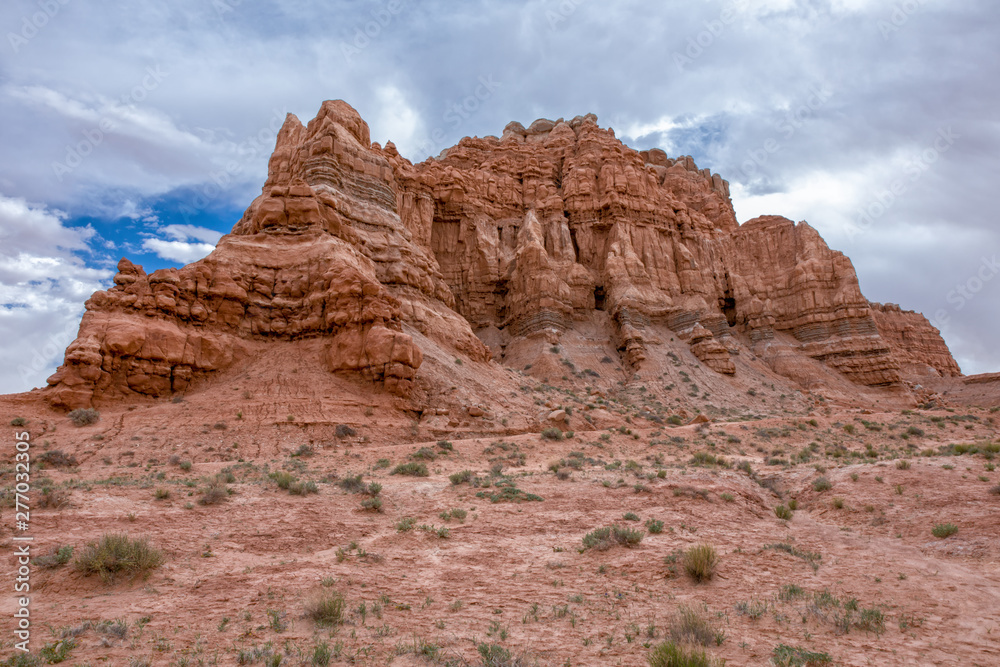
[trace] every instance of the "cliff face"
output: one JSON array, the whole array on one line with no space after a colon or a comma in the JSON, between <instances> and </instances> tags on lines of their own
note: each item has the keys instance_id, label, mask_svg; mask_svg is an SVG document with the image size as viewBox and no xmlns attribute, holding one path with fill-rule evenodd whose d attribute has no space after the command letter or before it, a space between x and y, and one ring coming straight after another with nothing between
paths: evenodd
<instances>
[{"instance_id":1,"label":"cliff face","mask_svg":"<svg viewBox=\"0 0 1000 667\"><path fill-rule=\"evenodd\" d=\"M887 343L905 371L915 377L957 377L962 375L961 370L941 337L940 332L920 313L903 310L896 304L870 303L872 312L880 334Z\"/></svg>"},{"instance_id":2,"label":"cliff face","mask_svg":"<svg viewBox=\"0 0 1000 667\"><path fill-rule=\"evenodd\" d=\"M316 336L325 340L322 363L332 372L356 372L403 396L411 391L424 355L411 334L474 362L503 361L506 345L536 333L566 331L595 311L604 311L623 363L640 371L650 351L651 329L666 327L706 366L725 376L737 373L733 357L742 347L763 355L776 342L843 373L850 380L867 386L901 388L900 368L932 367L942 374L959 372L940 337L905 314L870 305L862 295L850 260L829 248L811 226L768 216L738 226L725 180L697 167L690 157L670 159L660 150L634 152L592 117L508 125L502 137L466 138L437 158L413 165L392 146L371 145L367 125L349 104L328 101L305 127L291 114L280 131L263 191L209 257L181 269L146 273L123 259L113 289L92 296L77 339L67 350L65 363L51 379L50 402L61 407L87 406L94 399L134 393L159 396L185 389L193 379L230 366L262 343Z\"/></svg>"}]
</instances>

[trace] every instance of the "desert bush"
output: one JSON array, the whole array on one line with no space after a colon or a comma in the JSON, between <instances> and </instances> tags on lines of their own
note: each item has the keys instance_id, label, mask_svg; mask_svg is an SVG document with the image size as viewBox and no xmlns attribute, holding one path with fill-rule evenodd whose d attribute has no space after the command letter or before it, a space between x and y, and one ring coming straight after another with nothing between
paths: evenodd
<instances>
[{"instance_id":1,"label":"desert bush","mask_svg":"<svg viewBox=\"0 0 1000 667\"><path fill-rule=\"evenodd\" d=\"M684 566L685 570L695 581L700 582L709 580L713 577L718 561L718 557L714 547L708 544L699 544L691 547L684 552Z\"/></svg>"},{"instance_id":2,"label":"desert bush","mask_svg":"<svg viewBox=\"0 0 1000 667\"><path fill-rule=\"evenodd\" d=\"M705 653L702 649L687 649L672 641L667 641L654 647L647 657L650 667L722 667L723 663Z\"/></svg>"},{"instance_id":3,"label":"desert bush","mask_svg":"<svg viewBox=\"0 0 1000 667\"><path fill-rule=\"evenodd\" d=\"M293 482L295 481L295 477L290 473L286 471L276 471L268 475L277 485L280 489L288 490Z\"/></svg>"},{"instance_id":4,"label":"desert bush","mask_svg":"<svg viewBox=\"0 0 1000 667\"><path fill-rule=\"evenodd\" d=\"M774 508L774 512L777 518L784 520L791 520L793 515L792 511L784 505L779 505Z\"/></svg>"},{"instance_id":5,"label":"desert bush","mask_svg":"<svg viewBox=\"0 0 1000 667\"><path fill-rule=\"evenodd\" d=\"M289 485L288 490L291 495L296 495L303 496L311 494L318 494L319 490L317 484L312 481L304 481L306 482L297 481Z\"/></svg>"},{"instance_id":6,"label":"desert bush","mask_svg":"<svg viewBox=\"0 0 1000 667\"><path fill-rule=\"evenodd\" d=\"M65 545L53 549L51 553L34 559L34 564L42 568L53 568L64 565L70 561L74 551L74 547L69 545Z\"/></svg>"},{"instance_id":7,"label":"desert bush","mask_svg":"<svg viewBox=\"0 0 1000 667\"><path fill-rule=\"evenodd\" d=\"M205 506L218 504L228 499L229 495L229 491L225 484L214 481L206 487L199 498L198 503Z\"/></svg>"},{"instance_id":8,"label":"desert bush","mask_svg":"<svg viewBox=\"0 0 1000 667\"><path fill-rule=\"evenodd\" d=\"M88 543L75 562L75 567L86 575L98 574L104 582L111 582L121 575L127 576L148 575L149 571L160 566L163 561L163 555L161 551L152 546L146 538L132 539L126 534L109 533L96 540Z\"/></svg>"},{"instance_id":9,"label":"desert bush","mask_svg":"<svg viewBox=\"0 0 1000 667\"><path fill-rule=\"evenodd\" d=\"M429 472L425 464L414 462L399 464L392 470L390 474L395 475L403 475L423 477L429 477Z\"/></svg>"},{"instance_id":10,"label":"desert bush","mask_svg":"<svg viewBox=\"0 0 1000 667\"><path fill-rule=\"evenodd\" d=\"M897 469L906 470L910 469L911 465L910 461L906 460L898 460L895 465Z\"/></svg>"},{"instance_id":11,"label":"desert bush","mask_svg":"<svg viewBox=\"0 0 1000 667\"><path fill-rule=\"evenodd\" d=\"M67 489L50 486L42 486L40 494L35 501L37 508L50 508L57 509L68 506L70 501L70 493Z\"/></svg>"},{"instance_id":12,"label":"desert bush","mask_svg":"<svg viewBox=\"0 0 1000 667\"><path fill-rule=\"evenodd\" d=\"M664 522L662 521L650 518L644 524L647 530L651 534L658 534L662 533L664 526Z\"/></svg>"},{"instance_id":13,"label":"desert bush","mask_svg":"<svg viewBox=\"0 0 1000 667\"><path fill-rule=\"evenodd\" d=\"M958 532L958 527L950 523L946 523L942 524L938 524L933 527L932 532L933 536L939 538L946 538Z\"/></svg>"},{"instance_id":14,"label":"desert bush","mask_svg":"<svg viewBox=\"0 0 1000 667\"><path fill-rule=\"evenodd\" d=\"M450 475L449 479L452 485L458 485L471 482L474 475L471 470L464 470Z\"/></svg>"},{"instance_id":15,"label":"desert bush","mask_svg":"<svg viewBox=\"0 0 1000 667\"><path fill-rule=\"evenodd\" d=\"M356 435L356 430L349 426L344 424L338 424L335 428L335 435L337 438L352 437Z\"/></svg>"},{"instance_id":16,"label":"desert bush","mask_svg":"<svg viewBox=\"0 0 1000 667\"><path fill-rule=\"evenodd\" d=\"M724 633L714 627L712 623L691 607L681 606L670 622L668 632L672 640L681 644L699 645L703 646L720 645L724 639Z\"/></svg>"},{"instance_id":17,"label":"desert bush","mask_svg":"<svg viewBox=\"0 0 1000 667\"><path fill-rule=\"evenodd\" d=\"M825 476L822 476L813 481L812 485L815 491L820 492L824 492L832 489L833 485Z\"/></svg>"},{"instance_id":18,"label":"desert bush","mask_svg":"<svg viewBox=\"0 0 1000 667\"><path fill-rule=\"evenodd\" d=\"M545 429L541 432L541 437L548 440L553 440L555 441L563 439L563 432L558 428L554 427L550 427Z\"/></svg>"},{"instance_id":19,"label":"desert bush","mask_svg":"<svg viewBox=\"0 0 1000 667\"><path fill-rule=\"evenodd\" d=\"M376 496L372 497L364 498L361 502L362 509L367 511L382 512L382 499Z\"/></svg>"},{"instance_id":20,"label":"desert bush","mask_svg":"<svg viewBox=\"0 0 1000 667\"><path fill-rule=\"evenodd\" d=\"M28 420L22 417L16 417L11 420L10 425L14 427L22 427L28 425Z\"/></svg>"},{"instance_id":21,"label":"desert bush","mask_svg":"<svg viewBox=\"0 0 1000 667\"><path fill-rule=\"evenodd\" d=\"M47 465L55 467L73 467L78 465L77 459L72 455L67 455L61 450L50 450L42 454L38 459Z\"/></svg>"},{"instance_id":22,"label":"desert bush","mask_svg":"<svg viewBox=\"0 0 1000 667\"><path fill-rule=\"evenodd\" d=\"M641 530L620 526L610 526L597 529L585 535L582 540L584 550L605 550L617 545L632 547L640 543L644 534Z\"/></svg>"},{"instance_id":23,"label":"desert bush","mask_svg":"<svg viewBox=\"0 0 1000 667\"><path fill-rule=\"evenodd\" d=\"M344 620L344 613L346 606L345 598L342 593L335 591L320 591L306 605L306 616L322 627L333 627L341 625Z\"/></svg>"},{"instance_id":24,"label":"desert bush","mask_svg":"<svg viewBox=\"0 0 1000 667\"><path fill-rule=\"evenodd\" d=\"M819 667L832 664L832 660L828 654L812 652L799 647L791 647L780 643L774 650L772 659L775 667Z\"/></svg>"},{"instance_id":25,"label":"desert bush","mask_svg":"<svg viewBox=\"0 0 1000 667\"><path fill-rule=\"evenodd\" d=\"M412 453L409 457L415 460L420 460L433 461L437 458L437 454L430 447L420 447L417 451Z\"/></svg>"},{"instance_id":26,"label":"desert bush","mask_svg":"<svg viewBox=\"0 0 1000 667\"><path fill-rule=\"evenodd\" d=\"M154 500L165 500L170 498L170 492L168 489L160 487L162 488L157 488L154 492Z\"/></svg>"},{"instance_id":27,"label":"desert bush","mask_svg":"<svg viewBox=\"0 0 1000 667\"><path fill-rule=\"evenodd\" d=\"M69 418L75 426L83 426L95 423L99 420L100 416L97 410L89 408L82 408L71 411L68 415Z\"/></svg>"}]
</instances>

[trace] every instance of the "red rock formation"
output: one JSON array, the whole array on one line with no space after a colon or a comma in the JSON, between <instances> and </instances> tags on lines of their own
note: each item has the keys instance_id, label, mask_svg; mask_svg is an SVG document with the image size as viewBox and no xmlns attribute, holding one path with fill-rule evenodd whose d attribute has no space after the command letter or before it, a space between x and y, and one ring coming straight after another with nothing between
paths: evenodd
<instances>
[{"instance_id":1,"label":"red rock formation","mask_svg":"<svg viewBox=\"0 0 1000 667\"><path fill-rule=\"evenodd\" d=\"M887 342L906 373L915 377L961 377L961 371L937 329L922 315L913 311L905 311L895 304L870 303L871 309L880 335Z\"/></svg>"},{"instance_id":2,"label":"red rock formation","mask_svg":"<svg viewBox=\"0 0 1000 667\"><path fill-rule=\"evenodd\" d=\"M596 310L606 312L613 327L606 333L634 371L646 362L653 329L667 327L709 368L727 376L738 372L732 356L746 346L788 367L788 350L824 363L863 385L901 388L899 367L931 366L942 373L959 372L937 334L915 325L907 331L904 316L871 306L861 294L850 260L829 248L812 227L774 216L737 224L726 182L686 157L671 159L658 149L638 152L625 146L593 116L507 125L501 137L467 138L438 157L414 166L391 145L371 144L367 125L349 104L325 101L317 117L304 126L291 114L280 131L263 191L210 256L182 269L146 273L123 259L113 289L95 294L64 364L51 379L50 401L65 408L87 405L96 397L136 393L157 396L184 389L192 379L226 367L266 342L318 336L327 340L324 362L329 370L359 372L404 395L411 389L423 356L406 327L446 351L484 362L492 353L474 333L489 341L498 360L509 342L544 330L558 334ZM782 355L768 354L780 332Z\"/></svg>"}]
</instances>

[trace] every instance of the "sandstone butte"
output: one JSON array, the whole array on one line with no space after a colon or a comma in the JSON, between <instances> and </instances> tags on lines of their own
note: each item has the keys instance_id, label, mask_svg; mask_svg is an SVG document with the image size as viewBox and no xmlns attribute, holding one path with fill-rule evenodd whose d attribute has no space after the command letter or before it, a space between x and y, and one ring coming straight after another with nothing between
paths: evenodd
<instances>
[{"instance_id":1,"label":"sandstone butte","mask_svg":"<svg viewBox=\"0 0 1000 667\"><path fill-rule=\"evenodd\" d=\"M543 352L574 340L601 341L628 379L650 378L685 351L714 374L737 383L777 377L794 389L849 398L857 390L873 390L903 402L922 403L934 396L927 381L962 375L938 331L920 314L866 301L849 258L829 248L812 226L771 215L738 224L726 181L686 157L670 158L661 150L636 151L624 145L593 116L508 124L501 137L465 138L436 158L414 165L389 144L372 144L366 122L344 101L328 101L306 126L290 113L279 133L262 192L209 256L182 268L146 272L122 258L112 288L92 295L78 333L44 395L50 405L64 410L182 393L267 350L307 339L310 363L408 399L400 406L424 415L443 378L420 370L427 355L472 363L483 380L529 366L536 377L563 375ZM491 398L474 392L467 401L477 405Z\"/></svg>"},{"instance_id":2,"label":"sandstone butte","mask_svg":"<svg viewBox=\"0 0 1000 667\"><path fill-rule=\"evenodd\" d=\"M31 649L75 665L237 664L451 666L643 665L666 639L701 642L708 665L1000 665L1000 471L1000 374L964 377L937 330L920 314L866 301L849 258L831 249L808 223L767 216L738 224L725 181L686 158L628 148L592 117L508 125L500 137L470 138L419 165L370 140L368 126L348 104L327 101L306 127L290 115L279 133L263 190L209 256L182 268L150 273L122 258L112 287L90 297L78 334L46 388L0 398L0 413L31 456ZM114 532L147 539L163 556L160 566L107 581L87 573L92 544ZM0 473L0 551L7 549L9 583L16 575L14 447ZM718 563L710 580L692 578L681 563L701 545L714 547ZM630 528L627 547L596 539L610 527ZM316 621L321 601L341 611L332 628ZM13 622L19 598L3 595L0 616Z\"/></svg>"}]
</instances>

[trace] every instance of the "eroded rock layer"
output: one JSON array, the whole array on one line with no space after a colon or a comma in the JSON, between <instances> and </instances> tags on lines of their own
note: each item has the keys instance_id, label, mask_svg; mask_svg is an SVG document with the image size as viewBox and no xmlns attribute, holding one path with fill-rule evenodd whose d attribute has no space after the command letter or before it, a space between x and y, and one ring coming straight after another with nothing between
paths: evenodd
<instances>
[{"instance_id":1,"label":"eroded rock layer","mask_svg":"<svg viewBox=\"0 0 1000 667\"><path fill-rule=\"evenodd\" d=\"M306 126L290 114L279 133L262 193L210 256L183 268L146 273L123 259L113 288L90 298L78 338L67 350L65 363L51 379L50 402L61 407L87 406L96 398L135 393L157 397L184 390L193 379L226 368L268 342L320 336L325 342L322 363L332 372L356 372L403 396L411 390L423 357L407 326L443 351L479 362L502 358L509 342L544 331L563 332L595 311L606 311L612 329L607 332L627 366L639 371L649 355L652 328L668 327L704 365L725 376L738 372L733 357L744 346L765 358L777 331L800 354L823 363L862 385L901 388L900 369L959 373L940 336L918 316L867 303L848 258L830 249L811 226L770 215L738 225L726 181L685 157L669 158L662 150L633 151L591 116L508 125L501 137L466 138L440 156L415 165L401 156L393 145L371 144L368 126L348 104L328 101Z\"/></svg>"},{"instance_id":2,"label":"eroded rock layer","mask_svg":"<svg viewBox=\"0 0 1000 667\"><path fill-rule=\"evenodd\" d=\"M888 344L904 369L911 375L918 377L957 377L962 375L960 368L952 356L940 333L922 314L911 311L903 310L896 304L870 303L871 308L879 333Z\"/></svg>"}]
</instances>

